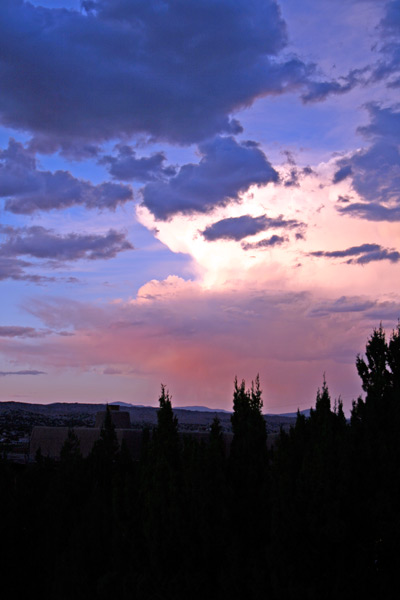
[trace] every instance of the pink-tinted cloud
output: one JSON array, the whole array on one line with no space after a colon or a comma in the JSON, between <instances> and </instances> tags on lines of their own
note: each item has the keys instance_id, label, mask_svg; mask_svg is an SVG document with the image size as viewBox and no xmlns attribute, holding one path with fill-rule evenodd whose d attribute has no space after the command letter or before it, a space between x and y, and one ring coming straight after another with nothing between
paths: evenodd
<instances>
[{"instance_id":1,"label":"pink-tinted cloud","mask_svg":"<svg viewBox=\"0 0 400 600\"><path fill-rule=\"evenodd\" d=\"M284 409L311 406L325 371L334 396L342 394L347 408L360 391L354 363L356 354L362 351L376 321L376 316L385 307L371 298L343 297L335 301L314 297L311 293L271 292L260 289L203 290L198 284L171 277L162 282L154 281L143 286L136 300L95 307L85 303L56 300L38 300L30 302L29 309L49 327L68 327L76 331L73 337L52 337L36 341L6 340L3 350L16 361L49 369L99 370L104 374L112 374L115 381L121 373L132 379L132 388L139 377L141 389L153 389L161 382L166 383L174 395L176 404L198 403L226 408L230 407L232 382L235 375L251 380L259 371L263 385L266 410L277 412ZM393 303L390 311L400 313L400 303Z\"/></svg>"}]
</instances>

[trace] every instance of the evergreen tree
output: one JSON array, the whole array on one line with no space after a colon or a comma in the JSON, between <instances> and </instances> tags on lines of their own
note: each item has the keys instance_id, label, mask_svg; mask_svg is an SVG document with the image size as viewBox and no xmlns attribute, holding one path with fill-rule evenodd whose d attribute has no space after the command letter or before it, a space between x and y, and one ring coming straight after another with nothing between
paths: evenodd
<instances>
[{"instance_id":1,"label":"evergreen tree","mask_svg":"<svg viewBox=\"0 0 400 600\"><path fill-rule=\"evenodd\" d=\"M359 507L355 516L355 528L362 543L370 566L368 573L370 587L375 586L376 595L386 594L400 567L400 525L397 508L400 504L400 485L398 475L400 468L400 441L398 432L400 427L400 388L399 384L400 364L400 324L398 324L387 343L382 325L374 331L366 345L365 358L357 356L357 370L362 382L363 389L366 393L364 401L361 397L353 405L351 421L352 444L351 451L354 485L354 503Z\"/></svg>"},{"instance_id":2,"label":"evergreen tree","mask_svg":"<svg viewBox=\"0 0 400 600\"><path fill-rule=\"evenodd\" d=\"M266 445L267 437L265 420L262 414L263 403L261 397L262 392L260 388L259 375L252 384L250 390L246 390L244 379L239 386L236 377L234 381L233 406L233 413L231 417L233 436L230 453L231 473L235 483L242 491L246 490L250 492L255 487L259 487L263 483L267 461L267 450Z\"/></svg>"},{"instance_id":3,"label":"evergreen tree","mask_svg":"<svg viewBox=\"0 0 400 600\"><path fill-rule=\"evenodd\" d=\"M230 550L231 569L229 582L225 581L227 587L227 595L236 595L240 597L257 598L264 596L268 578L265 560L266 547L269 537L269 520L268 465L266 423L261 411L263 406L259 379L259 375L247 391L244 379L239 385L236 377L234 381L232 425L233 435L229 459L229 476L232 488L231 520L235 523ZM243 548L246 548L246 556L243 555Z\"/></svg>"},{"instance_id":4,"label":"evergreen tree","mask_svg":"<svg viewBox=\"0 0 400 600\"><path fill-rule=\"evenodd\" d=\"M114 462L117 456L119 450L119 446L115 429L112 419L111 411L109 406L107 404L106 411L104 421L100 434L100 442L104 453L106 457L110 460Z\"/></svg>"},{"instance_id":5,"label":"evergreen tree","mask_svg":"<svg viewBox=\"0 0 400 600\"><path fill-rule=\"evenodd\" d=\"M175 562L184 561L184 554L182 550L182 533L184 529L182 518L183 509L182 502L182 460L177 418L173 414L171 399L166 387L162 384L157 417L157 425L154 429L150 443L142 465L141 493L143 521L143 530L145 542L144 547L148 562L146 581L142 583L152 591L150 597L156 597L158 589L163 588L166 597L173 597L177 592L175 576Z\"/></svg>"},{"instance_id":6,"label":"evergreen tree","mask_svg":"<svg viewBox=\"0 0 400 600\"><path fill-rule=\"evenodd\" d=\"M373 396L377 399L381 398L390 382L390 373L387 368L388 350L385 333L381 324L379 328L375 329L367 344L365 353L366 357L366 361L358 354L356 364L358 373L362 381L362 387L369 397Z\"/></svg>"},{"instance_id":7,"label":"evergreen tree","mask_svg":"<svg viewBox=\"0 0 400 600\"><path fill-rule=\"evenodd\" d=\"M172 467L177 467L179 462L180 454L180 446L178 428L178 421L172 410L171 398L167 390L165 385L161 385L161 392L159 400L159 409L157 413L157 426L153 433L153 451L159 455L163 455L163 459Z\"/></svg>"},{"instance_id":8,"label":"evergreen tree","mask_svg":"<svg viewBox=\"0 0 400 600\"><path fill-rule=\"evenodd\" d=\"M79 439L76 434L73 428L69 428L67 437L61 449L60 454L60 459L62 463L69 464L77 464L82 458Z\"/></svg>"}]
</instances>

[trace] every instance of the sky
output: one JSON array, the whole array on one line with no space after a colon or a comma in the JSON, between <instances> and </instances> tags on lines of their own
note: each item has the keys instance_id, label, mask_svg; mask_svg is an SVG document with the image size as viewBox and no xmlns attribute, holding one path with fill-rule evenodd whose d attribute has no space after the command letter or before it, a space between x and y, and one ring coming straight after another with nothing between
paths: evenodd
<instances>
[{"instance_id":1,"label":"sky","mask_svg":"<svg viewBox=\"0 0 400 600\"><path fill-rule=\"evenodd\" d=\"M339 6L336 0L163 0L1 0L0 13L0 400L31 402L125 402L156 406L161 382L169 388L174 406L198 405L231 409L234 376L249 383L259 372L266 413L290 412L311 407L325 376L332 398L341 398L346 412L362 392L354 361L380 322L389 335L400 317L400 0L349 0Z\"/></svg>"}]
</instances>

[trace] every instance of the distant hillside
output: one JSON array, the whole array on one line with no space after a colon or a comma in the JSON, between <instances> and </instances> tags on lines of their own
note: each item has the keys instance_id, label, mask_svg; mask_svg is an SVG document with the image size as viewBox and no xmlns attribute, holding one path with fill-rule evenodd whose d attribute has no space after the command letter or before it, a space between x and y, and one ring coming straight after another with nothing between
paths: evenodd
<instances>
[{"instance_id":1,"label":"distant hillside","mask_svg":"<svg viewBox=\"0 0 400 600\"><path fill-rule=\"evenodd\" d=\"M105 404L71 403L35 404L18 402L0 402L0 424L3 430L13 428L26 434L30 432L34 425L61 426L94 426L96 412L105 410ZM174 408L174 412L178 419L180 431L208 431L216 414L220 420L223 431L227 432L231 431L230 412L222 410L209 409L205 407L193 406L194 407ZM129 413L132 427L138 429L155 426L157 422L157 408L146 406L136 406L125 403L116 402L121 408ZM268 433L278 433L281 427L288 429L295 421L295 415L265 415Z\"/></svg>"},{"instance_id":2,"label":"distant hillside","mask_svg":"<svg viewBox=\"0 0 400 600\"><path fill-rule=\"evenodd\" d=\"M297 410L296 412L284 413L280 413L279 416L283 417L287 417L296 418L297 416ZM300 414L305 415L303 416L309 417L310 415L310 410L312 409L306 409L301 411L300 410Z\"/></svg>"}]
</instances>

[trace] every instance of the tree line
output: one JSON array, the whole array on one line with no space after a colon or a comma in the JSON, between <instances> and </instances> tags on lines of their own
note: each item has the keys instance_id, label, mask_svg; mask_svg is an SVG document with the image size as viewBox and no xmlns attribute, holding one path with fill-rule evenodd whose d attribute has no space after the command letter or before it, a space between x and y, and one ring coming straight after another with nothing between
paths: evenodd
<instances>
[{"instance_id":1,"label":"tree line","mask_svg":"<svg viewBox=\"0 0 400 600\"><path fill-rule=\"evenodd\" d=\"M400 324L388 338L381 326L374 330L366 346L365 356L358 355L356 365L365 395L353 402L350 420L346 420L340 398L333 406L325 379L308 418L298 411L296 422L289 432L281 431L278 441L268 450L261 389L258 376L248 389L244 381L234 380L231 446L227 449L218 417L213 420L207 444L179 434L167 387L161 386L157 425L152 431L144 430L140 461L133 461L125 446L119 447L109 410L99 439L87 459L82 458L77 437L71 429L57 463L38 454L36 463L23 466L0 461L0 559L3 589L12 589L14 597L38 593L43 599L181 599L232 598L255 599L295 599L398 598L400 558Z\"/></svg>"}]
</instances>

